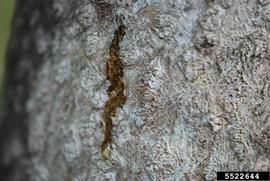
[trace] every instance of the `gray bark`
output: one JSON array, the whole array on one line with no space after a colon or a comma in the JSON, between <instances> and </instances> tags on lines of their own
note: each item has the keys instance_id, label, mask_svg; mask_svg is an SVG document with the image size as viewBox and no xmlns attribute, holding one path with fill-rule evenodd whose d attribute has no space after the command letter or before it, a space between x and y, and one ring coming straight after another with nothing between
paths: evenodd
<instances>
[{"instance_id":1,"label":"gray bark","mask_svg":"<svg viewBox=\"0 0 270 181\"><path fill-rule=\"evenodd\" d=\"M66 180L79 181L110 180L176 180L216 180L216 171L248 171L269 170L270 160L270 70L269 25L270 0L147 0L120 1L56 0L44 1L28 0L17 2L6 72L4 111L1 116L1 177L7 180L34 180L53 181Z\"/></svg>"}]
</instances>

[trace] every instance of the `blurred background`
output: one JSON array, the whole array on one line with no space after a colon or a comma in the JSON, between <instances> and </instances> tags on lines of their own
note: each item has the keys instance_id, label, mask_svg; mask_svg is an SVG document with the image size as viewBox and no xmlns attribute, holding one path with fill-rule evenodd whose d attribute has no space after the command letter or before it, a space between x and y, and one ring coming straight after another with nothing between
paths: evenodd
<instances>
[{"instance_id":1,"label":"blurred background","mask_svg":"<svg viewBox=\"0 0 270 181\"><path fill-rule=\"evenodd\" d=\"M12 13L13 15L14 0L0 0L0 89L2 94L2 87L3 75L4 71L5 59L7 45L9 38L11 25Z\"/></svg>"}]
</instances>

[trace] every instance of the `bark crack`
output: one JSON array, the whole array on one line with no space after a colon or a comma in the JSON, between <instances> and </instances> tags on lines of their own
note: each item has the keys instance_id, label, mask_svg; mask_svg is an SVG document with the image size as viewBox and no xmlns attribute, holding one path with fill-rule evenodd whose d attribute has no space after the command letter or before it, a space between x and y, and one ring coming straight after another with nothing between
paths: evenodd
<instances>
[{"instance_id":1,"label":"bark crack","mask_svg":"<svg viewBox=\"0 0 270 181\"><path fill-rule=\"evenodd\" d=\"M102 154L105 158L110 156L110 150L109 146L111 145L112 141L112 130L113 128L112 119L115 115L118 107L122 107L126 99L124 92L125 87L124 82L122 79L123 77L123 67L120 56L120 47L119 45L123 38L126 32L126 26L124 26L122 22L117 28L114 33L114 36L109 49L109 55L107 59L106 66L106 72L107 78L105 79L109 80L110 84L111 84L108 89L107 92L109 98L105 105L103 113L103 121L104 137L103 141L101 145L101 150Z\"/></svg>"}]
</instances>

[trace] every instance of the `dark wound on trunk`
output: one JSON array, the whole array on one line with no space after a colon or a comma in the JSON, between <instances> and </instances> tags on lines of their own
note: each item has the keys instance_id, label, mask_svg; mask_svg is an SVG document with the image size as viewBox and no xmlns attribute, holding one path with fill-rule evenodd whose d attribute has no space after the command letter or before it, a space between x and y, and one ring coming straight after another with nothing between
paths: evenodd
<instances>
[{"instance_id":1,"label":"dark wound on trunk","mask_svg":"<svg viewBox=\"0 0 270 181\"><path fill-rule=\"evenodd\" d=\"M106 64L106 70L107 80L110 81L110 85L107 91L108 96L108 100L105 105L103 113L103 119L104 137L103 141L101 145L101 151L104 157L109 153L105 153L105 151L112 142L112 132L113 126L112 121L112 117L114 117L116 113L116 109L122 106L125 102L126 98L124 94L124 89L125 87L123 79L122 81L123 75L123 68L120 56L120 49L119 45L123 38L126 32L126 27L121 23L116 30L115 30L113 39L110 46L109 53Z\"/></svg>"}]
</instances>

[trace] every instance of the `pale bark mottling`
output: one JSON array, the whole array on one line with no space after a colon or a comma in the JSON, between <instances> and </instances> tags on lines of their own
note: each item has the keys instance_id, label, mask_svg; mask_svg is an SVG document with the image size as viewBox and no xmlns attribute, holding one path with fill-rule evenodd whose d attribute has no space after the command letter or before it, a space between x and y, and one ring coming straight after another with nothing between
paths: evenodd
<instances>
[{"instance_id":1,"label":"pale bark mottling","mask_svg":"<svg viewBox=\"0 0 270 181\"><path fill-rule=\"evenodd\" d=\"M26 78L29 86L23 87L11 84L6 88L17 90L9 100L15 108L9 111L9 115L24 109L24 131L20 127L15 133L27 131L22 140L11 134L2 154L4 167L14 160L18 165L14 167L10 179L55 181L62 180L82 181L107 180L164 180L168 181L201 180L216 180L216 171L239 170L269 170L270 140L270 43L269 38L270 0L148 0L118 1L54 0L42 6L29 0L17 8L17 12L27 11L27 3L32 4L27 12L28 18L17 13L14 20L14 33L10 46L10 55L22 48L28 50L15 58L17 62L15 71L23 75L32 73ZM106 78L106 62L109 57L109 50L115 32L120 22L120 18L127 29L123 38L119 43L119 49L124 75L122 79L125 85L124 92L126 99L122 107L118 107L113 121L112 138L109 157L105 159L100 152L104 134L102 127L104 107L108 99L107 91L111 83ZM15 36L16 32L22 31L20 23L29 24L28 32L19 37ZM29 95L18 104L14 103L26 87ZM6 118L16 120L21 119L19 115ZM38 63L38 69L33 65ZM23 79L19 84L24 85Z\"/></svg>"}]
</instances>

